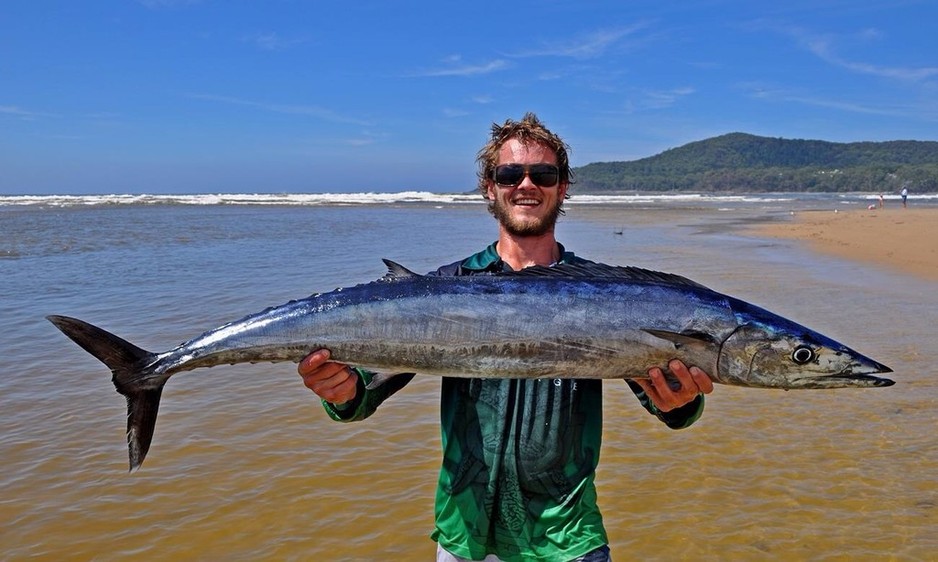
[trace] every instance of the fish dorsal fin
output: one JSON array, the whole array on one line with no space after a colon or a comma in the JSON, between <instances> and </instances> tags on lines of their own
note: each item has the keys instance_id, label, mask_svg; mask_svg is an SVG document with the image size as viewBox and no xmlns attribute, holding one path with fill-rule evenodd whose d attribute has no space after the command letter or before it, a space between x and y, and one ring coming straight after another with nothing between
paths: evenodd
<instances>
[{"instance_id":1,"label":"fish dorsal fin","mask_svg":"<svg viewBox=\"0 0 938 562\"><path fill-rule=\"evenodd\" d=\"M550 266L533 266L517 271L507 271L494 274L494 276L515 277L545 277L568 278L610 279L702 288L706 289L705 286L679 275L629 266L615 266L601 263L585 261L571 264L558 264ZM385 281L393 281L417 277L421 275L389 259L382 259L389 271L380 280Z\"/></svg>"},{"instance_id":2,"label":"fish dorsal fin","mask_svg":"<svg viewBox=\"0 0 938 562\"><path fill-rule=\"evenodd\" d=\"M396 280L414 277L419 277L420 275L391 260L386 259L382 259L389 270L381 280Z\"/></svg>"},{"instance_id":3,"label":"fish dorsal fin","mask_svg":"<svg viewBox=\"0 0 938 562\"><path fill-rule=\"evenodd\" d=\"M593 262L585 262L570 264L559 264L551 266L533 266L514 272L497 273L496 276L510 276L523 277L527 276L572 278L611 279L645 282L690 287L707 288L702 285L679 275L629 266L616 266Z\"/></svg>"}]
</instances>

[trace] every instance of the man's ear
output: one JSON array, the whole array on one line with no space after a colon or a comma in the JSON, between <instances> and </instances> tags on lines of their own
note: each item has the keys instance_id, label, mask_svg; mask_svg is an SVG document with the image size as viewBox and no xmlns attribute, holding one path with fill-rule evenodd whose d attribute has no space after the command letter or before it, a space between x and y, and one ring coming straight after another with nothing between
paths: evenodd
<instances>
[{"instance_id":1,"label":"man's ear","mask_svg":"<svg viewBox=\"0 0 938 562\"><path fill-rule=\"evenodd\" d=\"M486 180L486 198L490 200L496 199L495 194L496 187L493 180Z\"/></svg>"}]
</instances>

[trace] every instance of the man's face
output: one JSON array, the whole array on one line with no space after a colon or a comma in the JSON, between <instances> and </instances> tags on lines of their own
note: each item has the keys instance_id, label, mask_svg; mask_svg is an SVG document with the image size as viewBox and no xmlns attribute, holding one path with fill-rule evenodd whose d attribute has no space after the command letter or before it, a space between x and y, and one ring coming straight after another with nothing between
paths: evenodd
<instances>
[{"instance_id":1,"label":"man's face","mask_svg":"<svg viewBox=\"0 0 938 562\"><path fill-rule=\"evenodd\" d=\"M511 234L519 236L538 236L552 232L561 208L568 185L563 181L552 187L538 187L526 174L520 184L513 187L497 185L492 178L488 179L488 197L491 201L493 213L501 226ZM548 147L538 143L524 144L515 139L510 139L499 149L497 165L512 164L548 164L557 165L557 155Z\"/></svg>"}]
</instances>

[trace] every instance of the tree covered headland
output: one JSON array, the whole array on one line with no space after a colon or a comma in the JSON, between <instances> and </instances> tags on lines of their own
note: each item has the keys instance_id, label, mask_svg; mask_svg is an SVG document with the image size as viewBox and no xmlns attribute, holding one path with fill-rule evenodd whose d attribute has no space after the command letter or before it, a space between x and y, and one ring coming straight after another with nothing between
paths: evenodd
<instances>
[{"instance_id":1,"label":"tree covered headland","mask_svg":"<svg viewBox=\"0 0 938 562\"><path fill-rule=\"evenodd\" d=\"M764 137L741 133L731 133L668 150L655 156L634 161L592 163L573 170L577 192L614 192L685 191L722 192L897 192L905 185L912 192L938 192L938 141L901 141L838 143L814 140L793 140Z\"/></svg>"}]
</instances>

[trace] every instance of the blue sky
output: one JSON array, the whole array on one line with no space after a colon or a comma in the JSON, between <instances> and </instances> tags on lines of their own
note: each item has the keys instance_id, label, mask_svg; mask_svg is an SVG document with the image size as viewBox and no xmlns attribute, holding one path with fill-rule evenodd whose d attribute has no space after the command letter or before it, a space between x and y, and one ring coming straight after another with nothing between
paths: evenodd
<instances>
[{"instance_id":1,"label":"blue sky","mask_svg":"<svg viewBox=\"0 0 938 562\"><path fill-rule=\"evenodd\" d=\"M938 140L938 3L931 1L721 1L671 2L664 0L465 2L402 0L335 1L143 0L102 1L7 0L0 4L0 194L404 191L462 192L474 188L475 156L492 123L534 111L572 146L572 164L644 158L685 143L735 131L767 136L835 141Z\"/></svg>"}]
</instances>

